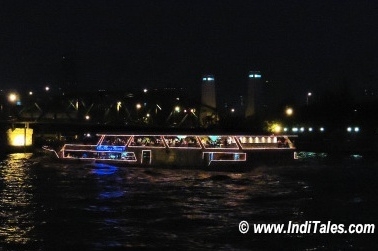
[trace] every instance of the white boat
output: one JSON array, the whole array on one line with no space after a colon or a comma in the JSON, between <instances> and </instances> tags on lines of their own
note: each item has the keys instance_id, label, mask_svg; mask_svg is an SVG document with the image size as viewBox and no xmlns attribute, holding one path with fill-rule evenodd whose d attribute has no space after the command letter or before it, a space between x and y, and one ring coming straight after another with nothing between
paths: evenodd
<instances>
[{"instance_id":1,"label":"white boat","mask_svg":"<svg viewBox=\"0 0 378 251\"><path fill-rule=\"evenodd\" d=\"M295 148L291 139L296 135L281 135L277 136L259 135L224 135L185 134L180 135L160 134L113 134L103 133L97 135L99 139L96 145L80 144L65 144L57 154L60 159L65 160L75 160L113 164L121 165L144 166L173 166L202 167L223 166L230 167L236 165L245 166L250 163L265 161L275 161L294 160L296 155Z\"/></svg>"}]
</instances>

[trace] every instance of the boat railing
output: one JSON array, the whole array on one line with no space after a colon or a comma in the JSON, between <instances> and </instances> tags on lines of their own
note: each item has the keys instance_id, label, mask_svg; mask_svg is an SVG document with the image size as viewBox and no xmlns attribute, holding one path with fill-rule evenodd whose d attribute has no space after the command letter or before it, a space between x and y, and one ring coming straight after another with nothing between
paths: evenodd
<instances>
[{"instance_id":1,"label":"boat railing","mask_svg":"<svg viewBox=\"0 0 378 251\"><path fill-rule=\"evenodd\" d=\"M96 150L96 145L92 145L76 144L65 144L62 149L63 150L84 150L82 151L89 150Z\"/></svg>"},{"instance_id":2,"label":"boat railing","mask_svg":"<svg viewBox=\"0 0 378 251\"><path fill-rule=\"evenodd\" d=\"M42 146L42 149L46 151L53 152L58 159L59 157L59 156L55 149L51 148L48 146Z\"/></svg>"}]
</instances>

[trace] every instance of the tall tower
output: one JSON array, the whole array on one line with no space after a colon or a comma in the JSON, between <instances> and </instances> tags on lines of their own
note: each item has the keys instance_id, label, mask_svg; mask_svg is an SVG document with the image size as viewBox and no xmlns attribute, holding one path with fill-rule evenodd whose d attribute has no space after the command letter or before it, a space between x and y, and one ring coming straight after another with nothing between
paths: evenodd
<instances>
[{"instance_id":1,"label":"tall tower","mask_svg":"<svg viewBox=\"0 0 378 251\"><path fill-rule=\"evenodd\" d=\"M64 55L63 57L62 55L61 68L61 88L65 91L70 91L77 90L78 86L78 79L77 68L75 62L72 57L71 57Z\"/></svg>"},{"instance_id":2,"label":"tall tower","mask_svg":"<svg viewBox=\"0 0 378 251\"><path fill-rule=\"evenodd\" d=\"M216 102L215 83L215 79L213 75L206 75L202 77L201 98L200 120L201 125L206 126L215 122L216 116Z\"/></svg>"},{"instance_id":3,"label":"tall tower","mask_svg":"<svg viewBox=\"0 0 378 251\"><path fill-rule=\"evenodd\" d=\"M246 103L245 118L250 117L254 115L260 111L262 106L263 97L262 96L263 94L261 80L261 73L258 71L250 71L248 75L248 83L247 92Z\"/></svg>"}]
</instances>

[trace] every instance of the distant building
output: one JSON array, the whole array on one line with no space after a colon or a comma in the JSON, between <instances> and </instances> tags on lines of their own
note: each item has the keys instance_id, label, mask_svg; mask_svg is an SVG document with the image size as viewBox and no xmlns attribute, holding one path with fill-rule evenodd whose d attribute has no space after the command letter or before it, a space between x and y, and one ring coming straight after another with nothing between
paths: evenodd
<instances>
[{"instance_id":1,"label":"distant building","mask_svg":"<svg viewBox=\"0 0 378 251\"><path fill-rule=\"evenodd\" d=\"M215 79L213 75L206 75L202 77L201 96L201 101L200 118L200 122L202 126L207 126L216 122L217 118L216 111L216 100L215 83Z\"/></svg>"},{"instance_id":2,"label":"distant building","mask_svg":"<svg viewBox=\"0 0 378 251\"><path fill-rule=\"evenodd\" d=\"M263 104L263 94L262 79L261 81L262 76L260 72L261 71L250 71L248 75L248 77L247 94L246 101L245 118L253 116L261 111Z\"/></svg>"},{"instance_id":3,"label":"distant building","mask_svg":"<svg viewBox=\"0 0 378 251\"><path fill-rule=\"evenodd\" d=\"M60 85L61 85L59 89L64 93L71 92L76 92L80 86L79 87L78 78L77 66L73 58L66 55L63 55L61 61L61 72L60 81L59 79Z\"/></svg>"}]
</instances>

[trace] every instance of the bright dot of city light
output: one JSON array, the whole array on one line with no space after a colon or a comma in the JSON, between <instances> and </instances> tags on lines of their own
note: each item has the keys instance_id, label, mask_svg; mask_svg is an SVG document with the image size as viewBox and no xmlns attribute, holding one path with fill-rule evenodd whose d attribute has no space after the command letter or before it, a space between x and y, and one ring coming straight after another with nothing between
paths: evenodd
<instances>
[{"instance_id":1,"label":"bright dot of city light","mask_svg":"<svg viewBox=\"0 0 378 251\"><path fill-rule=\"evenodd\" d=\"M291 116L293 113L294 112L292 108L287 108L285 111L286 115Z\"/></svg>"},{"instance_id":2,"label":"bright dot of city light","mask_svg":"<svg viewBox=\"0 0 378 251\"><path fill-rule=\"evenodd\" d=\"M13 93L12 92L9 96L9 101L11 102L15 102L17 98L17 95Z\"/></svg>"},{"instance_id":3,"label":"bright dot of city light","mask_svg":"<svg viewBox=\"0 0 378 251\"><path fill-rule=\"evenodd\" d=\"M273 128L273 132L278 133L280 133L282 129L282 128L279 124L275 124Z\"/></svg>"}]
</instances>

